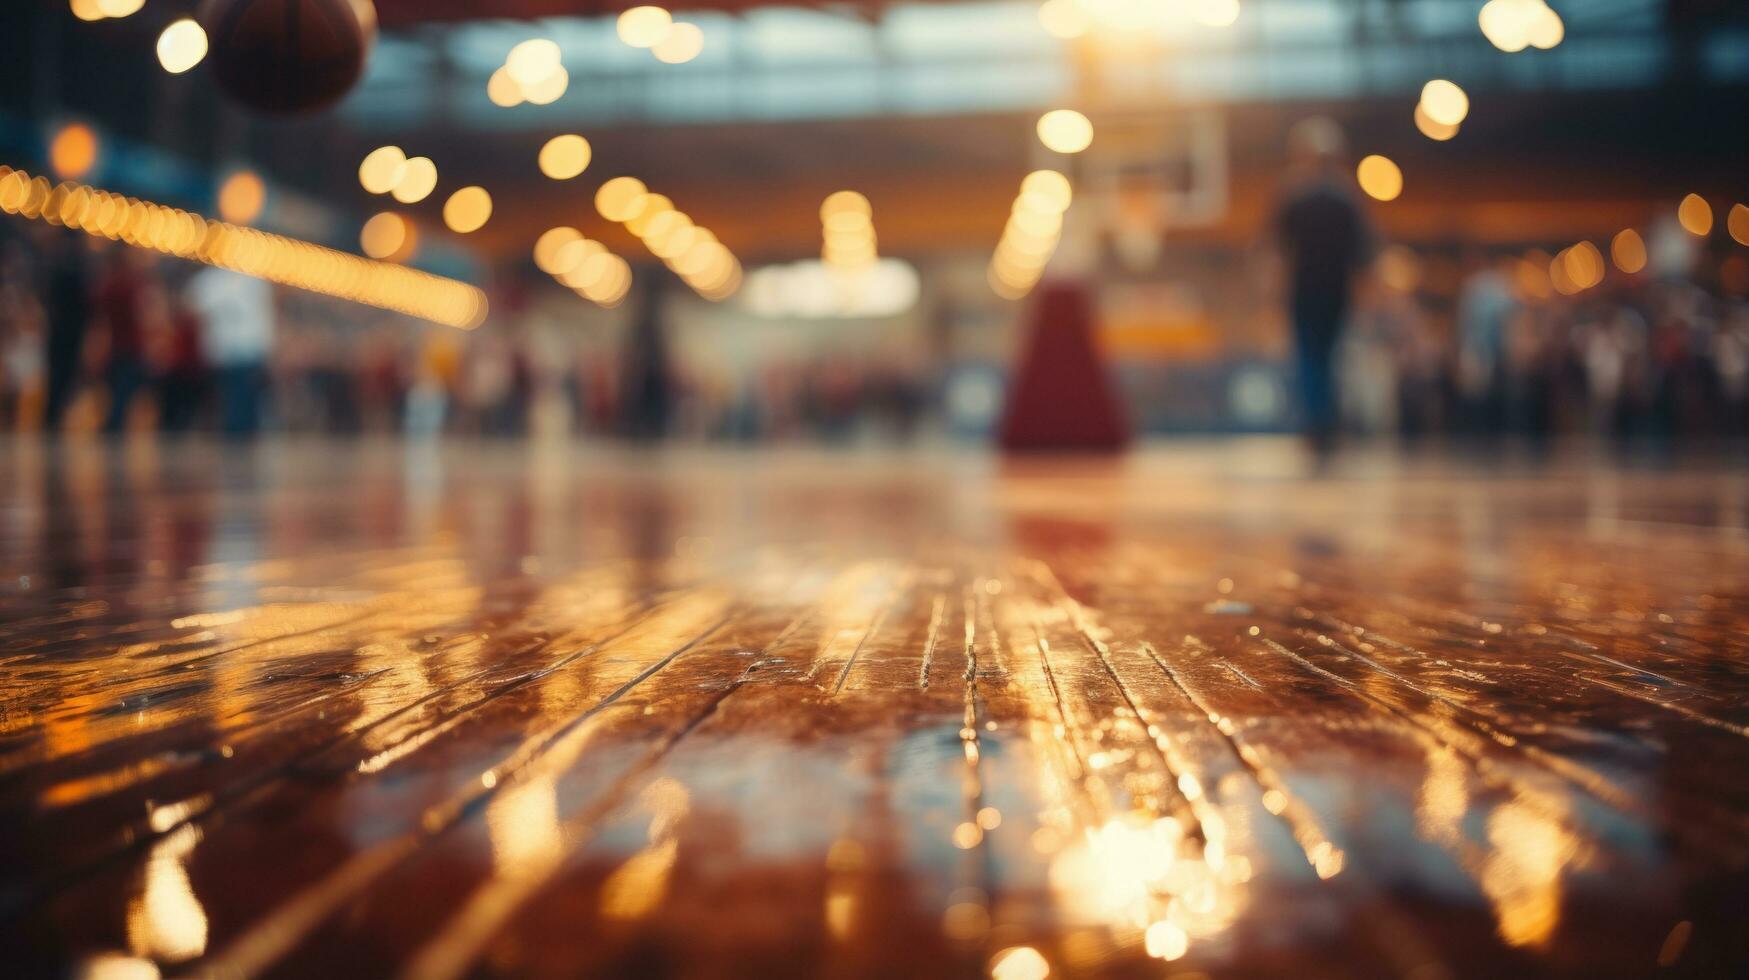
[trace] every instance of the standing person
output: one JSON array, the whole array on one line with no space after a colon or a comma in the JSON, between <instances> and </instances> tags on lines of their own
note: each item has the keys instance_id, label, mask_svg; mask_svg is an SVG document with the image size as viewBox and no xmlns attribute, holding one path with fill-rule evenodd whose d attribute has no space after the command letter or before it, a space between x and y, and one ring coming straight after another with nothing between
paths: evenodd
<instances>
[{"instance_id":1,"label":"standing person","mask_svg":"<svg viewBox=\"0 0 1749 980\"><path fill-rule=\"evenodd\" d=\"M110 435L122 434L135 397L148 380L147 349L148 293L151 287L146 271L149 256L129 248L116 247L109 254L104 275L96 295L96 318L103 324L106 352L104 375L110 399L103 431Z\"/></svg>"},{"instance_id":2,"label":"standing person","mask_svg":"<svg viewBox=\"0 0 1749 980\"><path fill-rule=\"evenodd\" d=\"M1276 232L1287 268L1289 310L1294 336L1304 428L1313 449L1321 459L1333 448L1338 419L1334 356L1359 274L1370 260L1372 237L1365 217L1350 187L1345 166L1346 141L1340 128L1328 118L1314 117L1299 122L1289 133L1290 181L1275 219Z\"/></svg>"},{"instance_id":3,"label":"standing person","mask_svg":"<svg viewBox=\"0 0 1749 980\"><path fill-rule=\"evenodd\" d=\"M158 382L160 393L160 429L167 434L182 434L191 430L195 424L205 397L207 382L202 346L200 317L191 307L184 292L172 297L169 321L168 351Z\"/></svg>"},{"instance_id":4,"label":"standing person","mask_svg":"<svg viewBox=\"0 0 1749 980\"><path fill-rule=\"evenodd\" d=\"M92 317L92 285L86 253L72 232L59 232L44 228L41 253L45 258L42 294L46 323L45 337L46 395L43 417L44 428L51 435L59 432L79 381L87 328Z\"/></svg>"},{"instance_id":5,"label":"standing person","mask_svg":"<svg viewBox=\"0 0 1749 980\"><path fill-rule=\"evenodd\" d=\"M203 357L216 378L220 408L221 430L228 439L248 439L259 433L268 377L267 364L273 341L275 321L273 288L267 281L215 266L203 269L192 277L187 288L187 302L200 319Z\"/></svg>"},{"instance_id":6,"label":"standing person","mask_svg":"<svg viewBox=\"0 0 1749 980\"><path fill-rule=\"evenodd\" d=\"M644 442L656 441L667 435L674 410L675 386L668 355L661 309L661 290L657 277L649 277L646 281L639 313L631 326L622 357L620 423L621 432L632 440Z\"/></svg>"}]
</instances>

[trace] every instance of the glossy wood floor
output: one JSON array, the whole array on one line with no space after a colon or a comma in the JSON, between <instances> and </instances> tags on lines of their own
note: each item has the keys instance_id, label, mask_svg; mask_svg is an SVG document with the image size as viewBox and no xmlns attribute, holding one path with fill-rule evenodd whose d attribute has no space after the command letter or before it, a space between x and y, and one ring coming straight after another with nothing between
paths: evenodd
<instances>
[{"instance_id":1,"label":"glossy wood floor","mask_svg":"<svg viewBox=\"0 0 1749 980\"><path fill-rule=\"evenodd\" d=\"M1247 442L1141 453L1120 462L1000 462L974 455L747 454L373 445L87 449L0 443L0 972L8 976L608 977L1415 977L1749 975L1749 470L1719 465L1665 472L1578 460L1531 468L1365 456L1308 479L1292 445Z\"/></svg>"}]
</instances>

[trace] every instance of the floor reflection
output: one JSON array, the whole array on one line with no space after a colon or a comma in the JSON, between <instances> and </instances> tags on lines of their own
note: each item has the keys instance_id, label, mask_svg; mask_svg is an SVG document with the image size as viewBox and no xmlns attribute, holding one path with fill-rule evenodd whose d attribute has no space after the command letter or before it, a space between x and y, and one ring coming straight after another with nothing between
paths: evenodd
<instances>
[{"instance_id":1,"label":"floor reflection","mask_svg":"<svg viewBox=\"0 0 1749 980\"><path fill-rule=\"evenodd\" d=\"M531 975L1049 977L1161 975L1638 975L1660 966L1725 975L1749 962L1731 931L1749 893L1749 791L1719 776L1749 763L1749 584L1742 476L1731 470L1478 477L1431 461L1302 481L1210 451L1101 468L1044 460L996 468L979 459L634 454L428 446L412 459L371 446L272 446L235 458L206 447L47 447L18 443L0 480L0 695L0 951L26 975Z\"/></svg>"}]
</instances>

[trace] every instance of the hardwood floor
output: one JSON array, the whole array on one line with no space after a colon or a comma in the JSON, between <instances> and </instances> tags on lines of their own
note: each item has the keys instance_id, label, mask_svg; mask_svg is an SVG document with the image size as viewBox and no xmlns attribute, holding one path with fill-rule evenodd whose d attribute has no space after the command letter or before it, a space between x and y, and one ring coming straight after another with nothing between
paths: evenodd
<instances>
[{"instance_id":1,"label":"hardwood floor","mask_svg":"<svg viewBox=\"0 0 1749 980\"><path fill-rule=\"evenodd\" d=\"M998 460L973 453L752 452L307 443L263 446L0 447L0 959L9 975L830 977L1497 976L1745 975L1749 959L1749 469L1720 464L1656 470L1585 457L1529 466L1363 453L1309 478L1292 446L1263 441L1154 449L1119 460Z\"/></svg>"}]
</instances>

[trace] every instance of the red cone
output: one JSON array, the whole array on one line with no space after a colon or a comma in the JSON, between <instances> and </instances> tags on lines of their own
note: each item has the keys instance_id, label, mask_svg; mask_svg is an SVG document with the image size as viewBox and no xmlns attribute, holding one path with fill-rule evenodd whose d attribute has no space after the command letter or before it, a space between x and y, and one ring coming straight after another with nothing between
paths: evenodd
<instances>
[{"instance_id":1,"label":"red cone","mask_svg":"<svg viewBox=\"0 0 1749 980\"><path fill-rule=\"evenodd\" d=\"M1114 451L1123 448L1129 438L1129 426L1109 379L1093 335L1094 315L1090 291L1085 285L1059 282L1041 285L1034 301L1025 345L1018 367L1011 378L1008 399L998 441L1004 450L1053 450Z\"/></svg>"}]
</instances>

